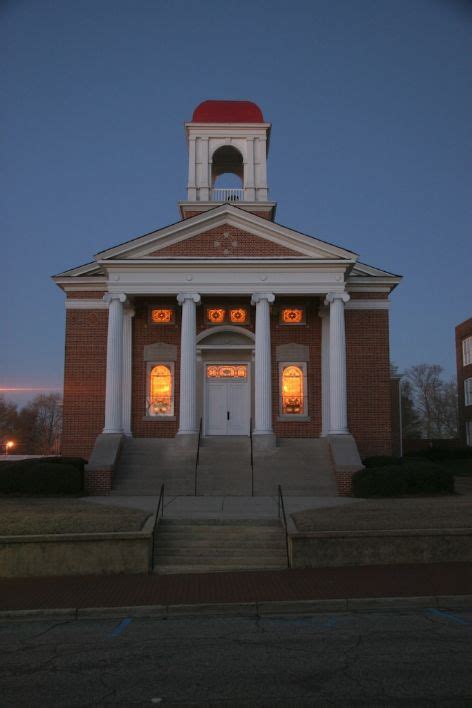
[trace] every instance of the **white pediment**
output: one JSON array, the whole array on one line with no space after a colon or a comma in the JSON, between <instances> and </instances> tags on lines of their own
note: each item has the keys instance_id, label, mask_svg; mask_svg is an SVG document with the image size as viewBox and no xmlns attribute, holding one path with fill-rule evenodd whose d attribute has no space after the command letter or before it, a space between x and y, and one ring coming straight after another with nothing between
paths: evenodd
<instances>
[{"instance_id":1,"label":"white pediment","mask_svg":"<svg viewBox=\"0 0 472 708\"><path fill-rule=\"evenodd\" d=\"M281 247L286 255L274 256L270 257L287 259L306 258L320 260L347 260L354 262L358 256L353 252L272 222L228 204L224 204L204 213L197 215L98 253L96 257L98 261L135 260L151 260L160 258L159 251L223 226L232 227ZM204 260L208 256L192 256ZM173 259L187 257L172 255ZM287 254L287 249L294 254Z\"/></svg>"}]
</instances>

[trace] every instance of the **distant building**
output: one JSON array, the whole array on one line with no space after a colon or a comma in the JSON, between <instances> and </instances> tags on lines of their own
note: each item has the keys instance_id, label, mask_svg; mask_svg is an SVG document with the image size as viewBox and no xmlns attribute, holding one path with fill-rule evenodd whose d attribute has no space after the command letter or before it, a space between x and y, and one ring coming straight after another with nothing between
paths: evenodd
<instances>
[{"instance_id":1,"label":"distant building","mask_svg":"<svg viewBox=\"0 0 472 708\"><path fill-rule=\"evenodd\" d=\"M455 327L456 349L457 375L458 393L459 415L459 435L465 444L472 446L472 317L471 317Z\"/></svg>"},{"instance_id":2,"label":"distant building","mask_svg":"<svg viewBox=\"0 0 472 708\"><path fill-rule=\"evenodd\" d=\"M269 199L266 165L271 127L256 104L244 101L204 101L185 125L188 148L188 199L179 203L180 221L99 252L94 261L59 274L53 279L67 295L63 454L90 457L88 488L96 492L109 492L119 445L144 452L166 437L173 450L200 445L199 429L205 438L238 436L242 447L250 439L261 456L284 439L320 439L320 445L330 449L336 472L348 477L360 466L360 456L389 454L399 446L392 438L389 338L390 294L401 280L400 276L360 262L357 253L275 222L276 203ZM219 177L229 173L240 180L240 188L219 186ZM349 480L336 475L340 493L349 488ZM153 468L163 471L162 454Z\"/></svg>"}]
</instances>

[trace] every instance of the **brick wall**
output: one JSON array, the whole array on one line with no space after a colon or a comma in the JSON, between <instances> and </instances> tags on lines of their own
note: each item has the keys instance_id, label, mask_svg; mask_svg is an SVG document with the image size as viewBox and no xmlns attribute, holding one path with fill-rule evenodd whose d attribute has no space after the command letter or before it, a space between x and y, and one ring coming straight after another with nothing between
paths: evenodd
<instances>
[{"instance_id":1,"label":"brick wall","mask_svg":"<svg viewBox=\"0 0 472 708\"><path fill-rule=\"evenodd\" d=\"M104 421L107 330L108 310L66 310L65 364L64 379L64 417L62 443L62 454L89 457L96 438L103 431Z\"/></svg>"},{"instance_id":2,"label":"brick wall","mask_svg":"<svg viewBox=\"0 0 472 708\"><path fill-rule=\"evenodd\" d=\"M348 420L349 428L356 440L362 457L374 455L391 454L392 447L391 438L391 400L389 354L389 327L387 310L346 310L345 316L346 328L348 405Z\"/></svg>"},{"instance_id":3,"label":"brick wall","mask_svg":"<svg viewBox=\"0 0 472 708\"><path fill-rule=\"evenodd\" d=\"M457 381L458 391L459 423L459 436L465 446L466 442L466 421L472 421L472 406L465 406L464 380L472 377L472 364L463 367L463 360L462 341L466 338L472 335L472 317L455 327L456 351Z\"/></svg>"},{"instance_id":4,"label":"brick wall","mask_svg":"<svg viewBox=\"0 0 472 708\"><path fill-rule=\"evenodd\" d=\"M72 300L81 299L88 299L101 300L105 294L105 290L94 290L92 291L68 291L66 294L68 299L74 299Z\"/></svg>"},{"instance_id":5,"label":"brick wall","mask_svg":"<svg viewBox=\"0 0 472 708\"><path fill-rule=\"evenodd\" d=\"M219 257L251 256L255 257L276 256L299 257L300 254L285 247L241 230L235 227L226 224L171 245L149 254L154 257L175 256L196 256Z\"/></svg>"}]
</instances>

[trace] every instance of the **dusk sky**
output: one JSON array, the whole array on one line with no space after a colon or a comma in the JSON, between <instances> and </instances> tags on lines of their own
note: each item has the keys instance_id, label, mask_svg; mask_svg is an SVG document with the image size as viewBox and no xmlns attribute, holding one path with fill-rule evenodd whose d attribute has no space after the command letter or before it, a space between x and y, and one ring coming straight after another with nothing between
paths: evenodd
<instances>
[{"instance_id":1,"label":"dusk sky","mask_svg":"<svg viewBox=\"0 0 472 708\"><path fill-rule=\"evenodd\" d=\"M423 361L442 364L448 376L455 374L454 325L472 315L471 281L472 55L472 6L465 0L280 0L240 2L135 0L4 0L0 2L2 176L1 181L1 281L3 309L0 387L61 388L63 370L64 296L50 278L53 274L90 261L98 251L178 220L177 201L186 197L187 159L183 125L199 102L209 98L254 100L273 125L268 165L270 197L278 202L277 222L358 252L361 261L405 276L391 299L391 359L402 369ZM28 392L13 399L22 402L36 392Z\"/></svg>"}]
</instances>

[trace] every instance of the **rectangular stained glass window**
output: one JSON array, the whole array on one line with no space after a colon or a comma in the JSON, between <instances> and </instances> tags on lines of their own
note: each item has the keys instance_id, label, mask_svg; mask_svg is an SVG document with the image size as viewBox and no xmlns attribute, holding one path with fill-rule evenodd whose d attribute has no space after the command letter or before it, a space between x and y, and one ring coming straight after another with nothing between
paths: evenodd
<instances>
[{"instance_id":1,"label":"rectangular stained glass window","mask_svg":"<svg viewBox=\"0 0 472 708\"><path fill-rule=\"evenodd\" d=\"M280 323L286 325L296 325L305 324L305 308L298 306L296 307L283 307L280 312Z\"/></svg>"},{"instance_id":2,"label":"rectangular stained glass window","mask_svg":"<svg viewBox=\"0 0 472 708\"><path fill-rule=\"evenodd\" d=\"M205 312L205 316L207 323L214 324L223 324L226 320L226 312L225 308L217 307L208 307Z\"/></svg>"},{"instance_id":3,"label":"rectangular stained glass window","mask_svg":"<svg viewBox=\"0 0 472 708\"><path fill-rule=\"evenodd\" d=\"M175 320L174 315L174 308L152 308L150 316L152 324L173 324Z\"/></svg>"}]
</instances>

